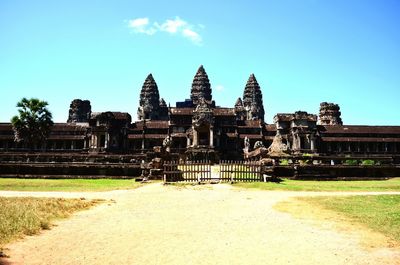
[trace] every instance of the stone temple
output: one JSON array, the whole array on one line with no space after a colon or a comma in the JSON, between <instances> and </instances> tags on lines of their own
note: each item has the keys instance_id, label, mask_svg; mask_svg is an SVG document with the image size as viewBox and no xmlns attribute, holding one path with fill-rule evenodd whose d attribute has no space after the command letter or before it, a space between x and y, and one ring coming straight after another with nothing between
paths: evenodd
<instances>
[{"instance_id":1,"label":"stone temple","mask_svg":"<svg viewBox=\"0 0 400 265\"><path fill-rule=\"evenodd\" d=\"M46 152L57 152L97 154L144 154L151 151L158 146L168 146L173 154L181 159L196 160L204 159L217 161L221 159L237 160L258 147L265 147L271 152L285 152L291 154L350 155L380 155L400 153L400 126L382 126L344 125L342 119L339 105L325 102L321 103L319 115L311 114L301 111L293 113L279 113L274 116L274 124L266 124L264 120L266 113L263 102L263 93L254 74L250 75L243 90L243 95L233 102L231 107L219 107L212 97L212 87L204 67L200 66L193 79L190 92L190 98L178 103L174 106L168 106L160 94L156 81L150 73L143 84L139 97L139 106L137 112L137 121L132 122L131 114L122 112L92 112L90 101L77 99L71 101L67 123L55 123L47 141L40 149ZM0 149L4 152L15 152L27 150L23 143L15 143L11 123L0 123Z\"/></svg>"}]
</instances>

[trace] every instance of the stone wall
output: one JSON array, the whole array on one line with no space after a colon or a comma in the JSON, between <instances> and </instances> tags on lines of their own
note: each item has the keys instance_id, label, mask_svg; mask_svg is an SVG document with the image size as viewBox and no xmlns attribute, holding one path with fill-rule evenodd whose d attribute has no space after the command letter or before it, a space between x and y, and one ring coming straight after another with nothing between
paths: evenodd
<instances>
[{"instance_id":1,"label":"stone wall","mask_svg":"<svg viewBox=\"0 0 400 265\"><path fill-rule=\"evenodd\" d=\"M91 163L30 163L8 162L0 163L0 177L27 178L84 178L88 179L95 178L134 178L141 175L140 165L134 164L113 164Z\"/></svg>"},{"instance_id":2,"label":"stone wall","mask_svg":"<svg viewBox=\"0 0 400 265\"><path fill-rule=\"evenodd\" d=\"M295 167L293 166L273 166L273 172L274 176L284 178L303 180L383 180L400 176L400 166L398 165L365 166L349 166L337 165L333 166L323 165L299 165Z\"/></svg>"}]
</instances>

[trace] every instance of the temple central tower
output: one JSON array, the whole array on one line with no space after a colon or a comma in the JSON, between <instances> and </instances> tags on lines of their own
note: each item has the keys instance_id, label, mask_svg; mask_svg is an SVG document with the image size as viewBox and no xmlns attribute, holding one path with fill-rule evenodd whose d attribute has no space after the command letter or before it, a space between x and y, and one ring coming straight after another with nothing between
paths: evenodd
<instances>
[{"instance_id":1,"label":"temple central tower","mask_svg":"<svg viewBox=\"0 0 400 265\"><path fill-rule=\"evenodd\" d=\"M198 105L200 101L201 98L205 99L207 102L211 102L212 98L212 92L210 84L207 73L205 71L203 65L201 65L197 71L196 75L194 77L191 90L191 99L194 105Z\"/></svg>"},{"instance_id":2,"label":"temple central tower","mask_svg":"<svg viewBox=\"0 0 400 265\"><path fill-rule=\"evenodd\" d=\"M247 120L264 120L264 109L263 104L262 93L259 85L254 75L255 74L251 74L246 84L243 95L243 105L247 113Z\"/></svg>"}]
</instances>

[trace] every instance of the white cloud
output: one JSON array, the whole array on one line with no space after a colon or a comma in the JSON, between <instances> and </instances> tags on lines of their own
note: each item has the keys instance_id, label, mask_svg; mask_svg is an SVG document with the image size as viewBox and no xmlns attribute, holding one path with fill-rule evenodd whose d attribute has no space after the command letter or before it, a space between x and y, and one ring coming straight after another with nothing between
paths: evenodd
<instances>
[{"instance_id":1,"label":"white cloud","mask_svg":"<svg viewBox=\"0 0 400 265\"><path fill-rule=\"evenodd\" d=\"M161 31L165 31L171 33L176 33L179 31L180 31L186 27L187 27L187 22L183 20L178 17L177 17L173 20L167 20L162 24L158 27Z\"/></svg>"},{"instance_id":2,"label":"white cloud","mask_svg":"<svg viewBox=\"0 0 400 265\"><path fill-rule=\"evenodd\" d=\"M184 29L182 33L183 35L184 36L190 39L193 43L197 44L201 44L202 40L202 39L199 34L190 29Z\"/></svg>"},{"instance_id":3,"label":"white cloud","mask_svg":"<svg viewBox=\"0 0 400 265\"><path fill-rule=\"evenodd\" d=\"M224 90L224 86L220 85L216 85L215 87L216 91L219 91L217 92L222 91Z\"/></svg>"},{"instance_id":4,"label":"white cloud","mask_svg":"<svg viewBox=\"0 0 400 265\"><path fill-rule=\"evenodd\" d=\"M164 22L160 24L157 22L150 24L149 19L146 17L142 18L138 18L134 19L128 21L128 27L132 28L134 33L139 33L143 34L152 35L158 32L164 32L168 33L172 35L179 35L183 37L188 39L197 45L202 45L202 38L199 33L195 31L195 27L179 17L175 17L174 19L168 19ZM198 28L204 29L203 25L199 24Z\"/></svg>"},{"instance_id":5,"label":"white cloud","mask_svg":"<svg viewBox=\"0 0 400 265\"><path fill-rule=\"evenodd\" d=\"M149 35L154 35L152 34L156 33L156 29L153 27L148 27L149 25L149 19L145 17L146 18L139 18L131 20L128 21L128 27L132 28L135 33L143 33Z\"/></svg>"}]
</instances>

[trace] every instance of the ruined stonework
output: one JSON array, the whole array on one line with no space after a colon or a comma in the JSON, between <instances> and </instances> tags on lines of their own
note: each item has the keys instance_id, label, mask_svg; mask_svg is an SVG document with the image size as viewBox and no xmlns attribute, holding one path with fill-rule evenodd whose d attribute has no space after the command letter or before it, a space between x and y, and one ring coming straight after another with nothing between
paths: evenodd
<instances>
[{"instance_id":1,"label":"ruined stonework","mask_svg":"<svg viewBox=\"0 0 400 265\"><path fill-rule=\"evenodd\" d=\"M200 127L205 124L210 125L212 126L214 122L213 112L209 105L207 103L205 99L201 98L196 108L193 112L192 121L193 126L196 128Z\"/></svg>"},{"instance_id":2,"label":"ruined stonework","mask_svg":"<svg viewBox=\"0 0 400 265\"><path fill-rule=\"evenodd\" d=\"M243 105L242 99L239 97L236 102L234 106L235 113L237 121L238 120L245 120L246 118L246 113L245 109Z\"/></svg>"},{"instance_id":3,"label":"ruined stonework","mask_svg":"<svg viewBox=\"0 0 400 265\"><path fill-rule=\"evenodd\" d=\"M254 75L255 74L251 74L246 84L243 95L243 104L246 111L247 120L264 120L264 109L263 104L262 93L259 85Z\"/></svg>"},{"instance_id":4,"label":"ruined stonework","mask_svg":"<svg viewBox=\"0 0 400 265\"><path fill-rule=\"evenodd\" d=\"M74 99L71 103L70 105L69 114L67 122L70 123L79 123L88 122L89 119L91 114L91 105L89 100Z\"/></svg>"},{"instance_id":5,"label":"ruined stonework","mask_svg":"<svg viewBox=\"0 0 400 265\"><path fill-rule=\"evenodd\" d=\"M319 122L320 125L343 125L343 121L342 123L340 108L338 104L330 103L326 102L322 102L321 104L320 102Z\"/></svg>"},{"instance_id":6,"label":"ruined stonework","mask_svg":"<svg viewBox=\"0 0 400 265\"><path fill-rule=\"evenodd\" d=\"M156 83L152 75L153 74L149 74L146 79L143 85L141 90L140 97L138 112L138 120L149 119L159 119L160 100L158 88Z\"/></svg>"},{"instance_id":7,"label":"ruined stonework","mask_svg":"<svg viewBox=\"0 0 400 265\"><path fill-rule=\"evenodd\" d=\"M278 129L277 133L274 138L272 143L268 148L268 154L271 156L283 156L287 154L289 150L288 146L284 142L282 135L278 132L280 131Z\"/></svg>"},{"instance_id":8,"label":"ruined stonework","mask_svg":"<svg viewBox=\"0 0 400 265\"><path fill-rule=\"evenodd\" d=\"M204 69L202 65L201 65L198 70L195 76L194 77L191 90L191 99L194 105L195 105L199 104L200 98L203 98L207 101L211 102L212 98L212 92L209 80L207 74Z\"/></svg>"},{"instance_id":9,"label":"ruined stonework","mask_svg":"<svg viewBox=\"0 0 400 265\"><path fill-rule=\"evenodd\" d=\"M311 114L304 111L297 111L294 113L279 113L275 115L274 120L276 128L276 135L274 139L276 148L273 146L274 150L270 149L270 153L271 151L277 152L284 151L285 146L281 145L281 142L286 145L289 150L295 153L307 152L308 153L314 153L316 150L318 134L317 121L317 115Z\"/></svg>"}]
</instances>

